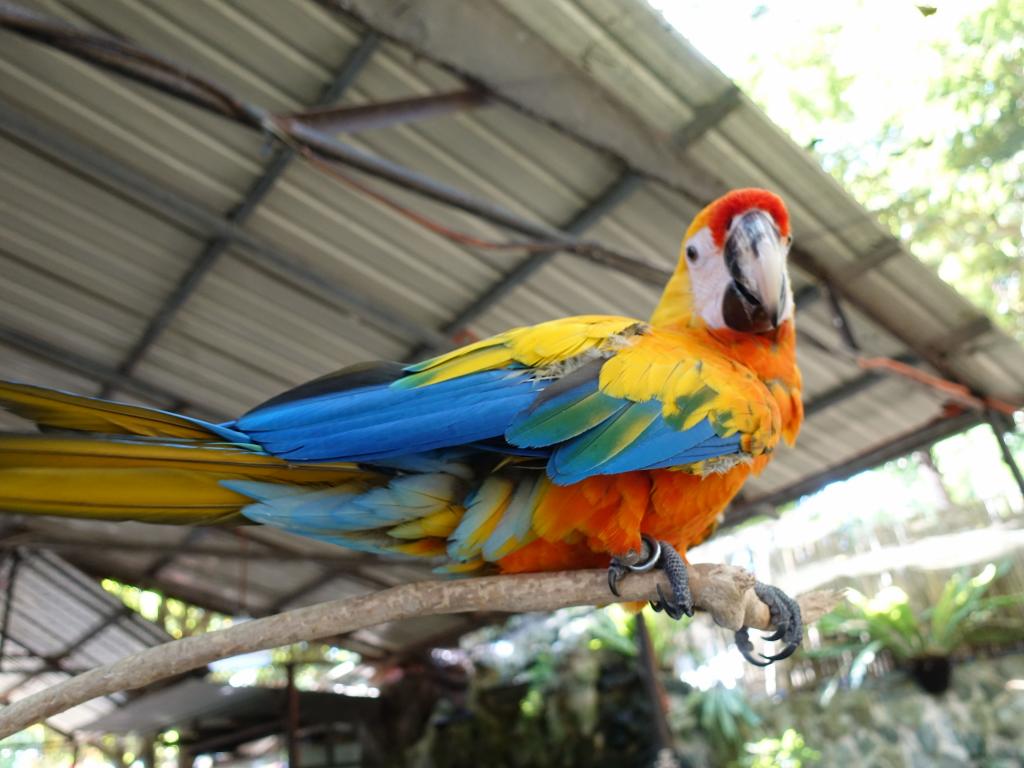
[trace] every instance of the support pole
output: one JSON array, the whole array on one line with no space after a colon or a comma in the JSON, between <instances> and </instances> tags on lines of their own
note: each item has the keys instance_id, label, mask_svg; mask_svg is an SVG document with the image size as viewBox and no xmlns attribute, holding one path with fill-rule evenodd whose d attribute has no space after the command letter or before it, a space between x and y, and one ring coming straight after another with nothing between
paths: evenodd
<instances>
[{"instance_id":1,"label":"support pole","mask_svg":"<svg viewBox=\"0 0 1024 768\"><path fill-rule=\"evenodd\" d=\"M990 410L987 414L987 420L999 445L1003 460L1009 469L1015 480L1022 497L1024 497L1024 476L1005 438L1005 433L1013 430L1007 423L1008 419Z\"/></svg>"},{"instance_id":2,"label":"support pole","mask_svg":"<svg viewBox=\"0 0 1024 768\"><path fill-rule=\"evenodd\" d=\"M287 677L287 694L286 737L288 756L288 768L299 768L299 753L300 749L298 732L300 721L300 712L299 693L295 683L295 665L292 661L286 665Z\"/></svg>"},{"instance_id":3,"label":"support pole","mask_svg":"<svg viewBox=\"0 0 1024 768\"><path fill-rule=\"evenodd\" d=\"M653 645L648 627L644 616L641 611L635 618L637 648L640 665L640 673L651 708L654 728L654 739L657 750L656 765L676 768L678 764L673 754L673 744L665 707L665 695L657 675L657 667Z\"/></svg>"},{"instance_id":4,"label":"support pole","mask_svg":"<svg viewBox=\"0 0 1024 768\"><path fill-rule=\"evenodd\" d=\"M143 768L156 768L156 750L155 746L156 734L148 734L144 737L144 742L142 752L140 756L143 764Z\"/></svg>"}]
</instances>

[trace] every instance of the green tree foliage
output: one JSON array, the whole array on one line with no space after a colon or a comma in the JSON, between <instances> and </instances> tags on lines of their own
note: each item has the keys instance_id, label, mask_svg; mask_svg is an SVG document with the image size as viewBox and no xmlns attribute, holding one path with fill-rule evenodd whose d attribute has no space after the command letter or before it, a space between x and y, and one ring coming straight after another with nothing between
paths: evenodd
<instances>
[{"instance_id":1,"label":"green tree foliage","mask_svg":"<svg viewBox=\"0 0 1024 768\"><path fill-rule=\"evenodd\" d=\"M1024 144L1024 0L998 0L978 16L966 20L960 28L961 40L940 47L945 65L930 93L952 119L950 124L937 125L933 136L910 137L907 152L909 161L914 161L915 147L934 140L942 148L943 172L937 185L924 179L902 199L896 198L886 212L891 224L911 223L911 240L921 244L921 255L950 277L961 291L998 318L1017 338L1024 339Z\"/></svg>"},{"instance_id":2,"label":"green tree foliage","mask_svg":"<svg viewBox=\"0 0 1024 768\"><path fill-rule=\"evenodd\" d=\"M826 23L812 35L795 35L792 47L773 56L753 57L754 73L744 84L772 116L817 155L825 168L946 279L1015 336L1024 341L1024 45L1024 0L998 0L965 18L950 38L938 34L928 53L937 54L934 67L926 71L928 86L892 106L888 115L866 118L864 112L872 91L884 87L867 63L874 58L899 67L907 62L882 49L876 58L868 49L874 44L864 24ZM890 6L858 4L853 10L859 15L876 14L875 27L900 23L902 18ZM865 49L863 58L836 55L836 50L854 44ZM788 109L778 99L781 62L785 74ZM935 24L945 10L941 6L922 19L921 24ZM864 120L881 119L865 137Z\"/></svg>"},{"instance_id":3,"label":"green tree foliage","mask_svg":"<svg viewBox=\"0 0 1024 768\"><path fill-rule=\"evenodd\" d=\"M748 756L741 762L743 766L751 768L802 768L802 766L818 763L821 758L821 753L807 746L801 734L790 727L778 738L765 738L758 742L747 745Z\"/></svg>"}]
</instances>

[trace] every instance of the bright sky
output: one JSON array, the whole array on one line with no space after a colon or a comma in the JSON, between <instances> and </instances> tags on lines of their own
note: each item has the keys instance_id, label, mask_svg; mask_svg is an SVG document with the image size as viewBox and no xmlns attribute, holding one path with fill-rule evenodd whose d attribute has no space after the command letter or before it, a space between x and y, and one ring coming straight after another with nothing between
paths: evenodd
<instances>
[{"instance_id":1,"label":"bright sky","mask_svg":"<svg viewBox=\"0 0 1024 768\"><path fill-rule=\"evenodd\" d=\"M991 0L959 0L940 3L936 13L926 17L909 0L764 0L648 0L657 10L707 57L749 93L798 143L806 146L814 139L825 153L847 147L864 147L865 162L892 162L890 157L872 158L865 145L881 135L886 119L898 114L907 136L930 135L938 127L953 128L947 105L926 101L930 76L941 71L941 60L934 44L958 39L957 28L963 19L988 5ZM841 76L854 78L846 93L846 103L853 113L853 120L823 125L794 112L791 93L821 93L822 73L814 67L797 68L792 60L815 48L831 59ZM921 169L909 163L905 168L892 165L894 187L911 188Z\"/></svg>"},{"instance_id":2,"label":"bright sky","mask_svg":"<svg viewBox=\"0 0 1024 768\"><path fill-rule=\"evenodd\" d=\"M822 2L800 0L649 0L650 4L724 72L753 93L777 122L790 112L789 92L815 73L791 69L788 65L795 40L802 38L800 49L809 47L805 41L818 39L823 28L836 27L837 33L827 41L827 52L843 74L857 75L848 97L856 116L857 140L876 135L886 116L922 101L930 74L939 70L940 60L932 45L937 42L955 39L958 23L988 5L990 0L958 0L939 4L937 12L925 17L913 2L902 0L829 0ZM768 73L751 90L752 80L761 69ZM914 109L907 118L925 120L927 116Z\"/></svg>"}]
</instances>

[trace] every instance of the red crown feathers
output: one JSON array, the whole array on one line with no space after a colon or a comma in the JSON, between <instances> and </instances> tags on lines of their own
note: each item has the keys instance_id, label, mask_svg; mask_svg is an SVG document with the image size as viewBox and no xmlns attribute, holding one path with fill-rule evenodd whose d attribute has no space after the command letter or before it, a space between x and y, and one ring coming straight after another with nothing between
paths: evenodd
<instances>
[{"instance_id":1,"label":"red crown feathers","mask_svg":"<svg viewBox=\"0 0 1024 768\"><path fill-rule=\"evenodd\" d=\"M766 211L772 216L782 236L786 238L790 234L789 214L783 201L779 196L766 190L755 188L745 188L731 191L710 205L707 211L707 225L717 246L722 247L731 221L737 215L754 208Z\"/></svg>"}]
</instances>

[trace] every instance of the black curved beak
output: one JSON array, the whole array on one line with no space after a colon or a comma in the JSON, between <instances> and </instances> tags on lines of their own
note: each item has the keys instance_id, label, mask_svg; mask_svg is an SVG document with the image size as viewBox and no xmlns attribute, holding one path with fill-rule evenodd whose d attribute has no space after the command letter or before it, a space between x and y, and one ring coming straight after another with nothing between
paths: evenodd
<instances>
[{"instance_id":1,"label":"black curved beak","mask_svg":"<svg viewBox=\"0 0 1024 768\"><path fill-rule=\"evenodd\" d=\"M733 330L751 333L765 333L774 330L781 324L788 300L788 285L785 262L789 242L782 237L771 216L765 212L755 209L738 216L731 224L724 247L724 257L732 280L723 296L722 311L724 322Z\"/></svg>"}]
</instances>

